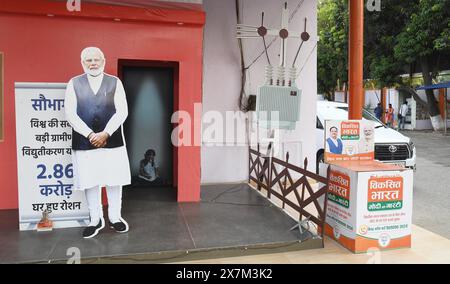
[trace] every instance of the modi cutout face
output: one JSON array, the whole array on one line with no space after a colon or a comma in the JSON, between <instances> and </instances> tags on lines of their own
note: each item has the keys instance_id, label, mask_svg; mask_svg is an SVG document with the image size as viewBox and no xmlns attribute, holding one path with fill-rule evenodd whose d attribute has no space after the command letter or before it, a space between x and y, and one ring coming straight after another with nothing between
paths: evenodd
<instances>
[{"instance_id":1,"label":"modi cutout face","mask_svg":"<svg viewBox=\"0 0 450 284\"><path fill-rule=\"evenodd\" d=\"M85 73L86 73L92 76L97 76L103 73L105 65L105 60L103 52L98 48L94 47L88 47L83 50L81 54L82 65Z\"/></svg>"},{"instance_id":2,"label":"modi cutout face","mask_svg":"<svg viewBox=\"0 0 450 284\"><path fill-rule=\"evenodd\" d=\"M367 126L365 126L364 129L364 133L366 141L370 141L373 140L374 136L373 129L371 127Z\"/></svg>"}]
</instances>

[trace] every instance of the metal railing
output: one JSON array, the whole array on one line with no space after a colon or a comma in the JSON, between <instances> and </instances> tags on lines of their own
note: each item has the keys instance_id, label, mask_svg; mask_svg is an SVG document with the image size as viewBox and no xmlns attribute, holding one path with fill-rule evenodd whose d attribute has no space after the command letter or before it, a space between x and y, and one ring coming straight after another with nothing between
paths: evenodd
<instances>
[{"instance_id":1,"label":"metal railing","mask_svg":"<svg viewBox=\"0 0 450 284\"><path fill-rule=\"evenodd\" d=\"M303 228L309 230L309 222L313 222L317 229L317 236L320 236L323 243L323 238L327 204L327 195L329 183L329 167L327 170L327 176L323 177L307 170L308 160L304 159L304 169L289 163L289 153L286 154L286 160L284 161L269 155L264 155L260 153L260 147L259 143L256 151L249 146L249 183L254 183L257 190L261 192L264 188L268 199L275 197L282 203L281 208L285 210L287 205L298 214L298 227L301 233ZM283 168L279 172L277 168ZM319 186L313 186L314 182Z\"/></svg>"}]
</instances>

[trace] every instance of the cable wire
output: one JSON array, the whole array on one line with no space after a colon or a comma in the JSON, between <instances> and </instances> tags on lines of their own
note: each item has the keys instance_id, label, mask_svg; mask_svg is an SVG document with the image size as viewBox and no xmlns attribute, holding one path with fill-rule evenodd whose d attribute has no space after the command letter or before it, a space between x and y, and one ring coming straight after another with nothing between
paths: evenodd
<instances>
[{"instance_id":1,"label":"cable wire","mask_svg":"<svg viewBox=\"0 0 450 284\"><path fill-rule=\"evenodd\" d=\"M265 53L268 57L268 51L273 44L277 41L278 37L272 39L268 45L264 38L263 42L264 44L264 49L247 67L245 64L245 59L242 41L242 39L238 39L238 44L240 52L241 62L241 87L238 104L240 110L245 112L249 112L249 106L247 102L247 95L245 89L246 84L247 86L247 77L246 73ZM243 8L241 10L241 4L239 0L235 0L236 10L237 23L240 24L241 22L241 15ZM289 18L289 24L293 20L303 4L305 0L301 0L291 14Z\"/></svg>"}]
</instances>

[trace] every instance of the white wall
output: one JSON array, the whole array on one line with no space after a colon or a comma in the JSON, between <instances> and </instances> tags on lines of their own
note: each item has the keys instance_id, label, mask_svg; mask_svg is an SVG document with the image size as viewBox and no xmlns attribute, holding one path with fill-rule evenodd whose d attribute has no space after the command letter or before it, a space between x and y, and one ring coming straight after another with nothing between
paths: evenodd
<instances>
[{"instance_id":1,"label":"white wall","mask_svg":"<svg viewBox=\"0 0 450 284\"><path fill-rule=\"evenodd\" d=\"M416 129L421 130L429 130L433 129L433 127L430 119L426 119L428 120L418 120ZM426 91L424 90L417 91L417 92L421 99L425 101L427 100ZM439 90L434 90L434 94L437 101L439 102L440 97L439 94ZM450 120L448 120L447 123L448 126L450 126ZM449 89L446 91L450 94L450 89ZM450 95L447 96L449 96L449 100L450 99Z\"/></svg>"},{"instance_id":2,"label":"white wall","mask_svg":"<svg viewBox=\"0 0 450 284\"><path fill-rule=\"evenodd\" d=\"M334 101L336 102L340 102L344 103L346 100L345 96L345 92L341 91L338 91L334 93L335 97Z\"/></svg>"},{"instance_id":3,"label":"white wall","mask_svg":"<svg viewBox=\"0 0 450 284\"><path fill-rule=\"evenodd\" d=\"M386 101L387 106L390 102L392 104L395 111L395 117L397 118L399 108L403 101L402 101L398 91L395 89L388 89L386 98L387 102ZM373 110L381 98L381 90L365 90L365 106L369 106ZM433 129L433 127L430 119L426 119L424 120L416 120L415 130L429 130ZM345 102L344 92L335 92L335 101L340 102ZM422 100L427 101L426 92L423 90L418 90L417 93ZM439 101L439 90L435 90L434 92L436 100ZM450 120L448 120L448 124L450 127ZM450 88L448 91L450 92ZM450 100L450 94L449 97Z\"/></svg>"},{"instance_id":4,"label":"white wall","mask_svg":"<svg viewBox=\"0 0 450 284\"><path fill-rule=\"evenodd\" d=\"M366 90L365 93L365 100L364 107L369 106L370 109L374 109L378 104L381 100L381 90Z\"/></svg>"},{"instance_id":5,"label":"white wall","mask_svg":"<svg viewBox=\"0 0 450 284\"><path fill-rule=\"evenodd\" d=\"M381 90L365 90L365 98L364 107L368 106L372 109L374 109L380 101L381 99ZM342 91L338 91L336 92L335 93L335 101L338 102L345 102L345 98L344 94L346 94ZM347 92L347 97L348 97L349 94ZM348 98L347 98L347 102L349 101Z\"/></svg>"},{"instance_id":6,"label":"white wall","mask_svg":"<svg viewBox=\"0 0 450 284\"><path fill-rule=\"evenodd\" d=\"M236 34L236 13L234 0L204 0L204 6L206 17L204 52L203 106L203 113L213 110L222 112L229 111L238 111L238 102L241 78L240 69L240 56ZM312 169L315 167L315 133L317 89L317 57L315 40L311 40L303 45L297 65L302 71L297 82L298 86L303 91L301 105L301 120L297 125L297 130L285 136L285 141L290 142L285 146L291 149L291 161L296 164L303 165L303 158L308 157ZM248 148L244 146L225 147L211 146L203 140L202 151L202 183L236 182L248 180ZM241 5L244 24L259 26L261 21L261 11L265 12L266 26L277 28L281 25L281 10L285 0L241 0ZM308 17L308 30L313 39L317 39L317 0L293 0L288 3L292 13L299 3L304 2L290 23L292 31L303 31L304 25L304 18ZM247 94L257 94L258 87L264 84L264 69L266 64L265 55L257 63L252 66L247 75L249 79L246 88ZM263 50L262 39L246 39L243 41L246 66ZM273 65L278 65L279 60L280 40L277 40L268 51ZM288 62L292 63L299 41L292 39L288 55ZM239 119L239 124L245 128L246 115ZM203 122L203 132L210 125Z\"/></svg>"}]
</instances>

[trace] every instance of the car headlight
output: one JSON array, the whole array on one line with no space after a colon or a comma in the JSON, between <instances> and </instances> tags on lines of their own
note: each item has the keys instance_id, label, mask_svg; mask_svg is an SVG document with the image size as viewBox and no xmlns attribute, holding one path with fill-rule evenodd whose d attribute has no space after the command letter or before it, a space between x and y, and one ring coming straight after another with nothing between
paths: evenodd
<instances>
[{"instance_id":1,"label":"car headlight","mask_svg":"<svg viewBox=\"0 0 450 284\"><path fill-rule=\"evenodd\" d=\"M415 152L415 143L414 145L413 141L410 141L408 145L409 145L409 148L411 153L411 157L412 157L414 152Z\"/></svg>"}]
</instances>

